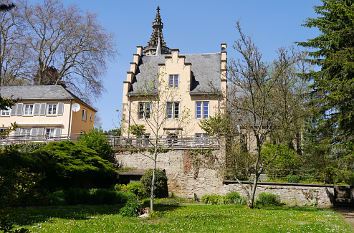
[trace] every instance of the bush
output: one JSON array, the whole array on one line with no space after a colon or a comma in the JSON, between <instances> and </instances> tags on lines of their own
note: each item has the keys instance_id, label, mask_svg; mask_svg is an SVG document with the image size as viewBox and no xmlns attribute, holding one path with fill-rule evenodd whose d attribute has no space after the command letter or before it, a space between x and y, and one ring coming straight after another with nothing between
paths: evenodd
<instances>
[{"instance_id":1,"label":"bush","mask_svg":"<svg viewBox=\"0 0 354 233\"><path fill-rule=\"evenodd\" d=\"M33 161L27 153L20 153L13 147L8 147L0 152L0 208L11 206L41 205L48 204L48 191L40 185L44 178L44 175L38 172L34 172L31 168L33 165Z\"/></svg>"},{"instance_id":2,"label":"bush","mask_svg":"<svg viewBox=\"0 0 354 233\"><path fill-rule=\"evenodd\" d=\"M55 192L50 195L50 201L51 205L65 205L67 204L65 199L65 195L63 190L60 190Z\"/></svg>"},{"instance_id":3,"label":"bush","mask_svg":"<svg viewBox=\"0 0 354 233\"><path fill-rule=\"evenodd\" d=\"M136 199L130 199L123 208L120 209L120 213L122 216L131 217L136 217L138 214L138 212L141 207L141 203L135 198Z\"/></svg>"},{"instance_id":4,"label":"bush","mask_svg":"<svg viewBox=\"0 0 354 233\"><path fill-rule=\"evenodd\" d=\"M114 168L114 164L98 156L97 152L82 145L68 141L63 141L61 142L53 142L37 150L30 154L33 166L33 170L45 174L45 177L42 182L42 185L47 188L54 191L59 189L76 188L111 187L116 182L117 174Z\"/></svg>"},{"instance_id":5,"label":"bush","mask_svg":"<svg viewBox=\"0 0 354 233\"><path fill-rule=\"evenodd\" d=\"M226 203L229 204L242 204L242 205L247 203L247 198L243 197L241 197L239 193L235 192L230 192L232 193L228 193L225 197L226 197Z\"/></svg>"},{"instance_id":6,"label":"bush","mask_svg":"<svg viewBox=\"0 0 354 233\"><path fill-rule=\"evenodd\" d=\"M287 182L292 183L299 183L300 181L300 177L296 175L289 175L286 177L287 181Z\"/></svg>"},{"instance_id":7,"label":"bush","mask_svg":"<svg viewBox=\"0 0 354 233\"><path fill-rule=\"evenodd\" d=\"M87 204L91 203L91 198L90 191L87 189L72 188L64 191L65 202L70 205L83 204Z\"/></svg>"},{"instance_id":8,"label":"bush","mask_svg":"<svg viewBox=\"0 0 354 233\"><path fill-rule=\"evenodd\" d=\"M223 202L223 197L219 195L205 195L203 196L202 197L202 202L206 204L216 205L219 204L225 204L221 202Z\"/></svg>"},{"instance_id":9,"label":"bush","mask_svg":"<svg viewBox=\"0 0 354 233\"><path fill-rule=\"evenodd\" d=\"M69 189L64 191L65 202L70 205L81 204L91 204L95 205L108 204L124 204L132 200L137 199L136 195L132 193L128 193L110 190L104 189L82 189L75 188Z\"/></svg>"},{"instance_id":10,"label":"bush","mask_svg":"<svg viewBox=\"0 0 354 233\"><path fill-rule=\"evenodd\" d=\"M90 192L90 203L93 204L97 205L104 204L111 204L124 203L124 202L121 198L120 193L119 195L116 191L104 189L91 189Z\"/></svg>"},{"instance_id":11,"label":"bush","mask_svg":"<svg viewBox=\"0 0 354 233\"><path fill-rule=\"evenodd\" d=\"M8 150L15 150L21 153L29 153L41 148L47 145L47 143L41 142L31 142L29 143L14 144L6 145L2 146L3 149Z\"/></svg>"},{"instance_id":12,"label":"bush","mask_svg":"<svg viewBox=\"0 0 354 233\"><path fill-rule=\"evenodd\" d=\"M114 155L114 151L112 147L108 141L102 129L94 129L90 131L90 132L79 137L78 142L80 144L88 148L95 150L100 157L113 163L115 163Z\"/></svg>"},{"instance_id":13,"label":"bush","mask_svg":"<svg viewBox=\"0 0 354 233\"><path fill-rule=\"evenodd\" d=\"M255 205L258 206L279 206L281 205L280 198L278 195L267 193L260 193L257 200L256 199Z\"/></svg>"},{"instance_id":14,"label":"bush","mask_svg":"<svg viewBox=\"0 0 354 233\"><path fill-rule=\"evenodd\" d=\"M142 199L148 197L148 193L145 192L143 185L141 182L133 182L126 185L124 184L116 184L114 188L115 188L116 191L120 191L133 193L140 199Z\"/></svg>"},{"instance_id":15,"label":"bush","mask_svg":"<svg viewBox=\"0 0 354 233\"><path fill-rule=\"evenodd\" d=\"M167 178L165 172L159 169L156 169L155 176L154 195L154 197L161 198L168 197L168 193ZM152 168L145 173L141 179L141 182L143 186L143 190L149 195L151 192L151 185L153 172Z\"/></svg>"}]
</instances>

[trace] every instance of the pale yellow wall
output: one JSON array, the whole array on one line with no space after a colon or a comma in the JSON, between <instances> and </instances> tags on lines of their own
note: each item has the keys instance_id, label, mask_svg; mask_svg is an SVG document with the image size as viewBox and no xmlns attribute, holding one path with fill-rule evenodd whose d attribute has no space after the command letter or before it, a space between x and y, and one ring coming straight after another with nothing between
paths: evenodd
<instances>
[{"instance_id":1,"label":"pale yellow wall","mask_svg":"<svg viewBox=\"0 0 354 233\"><path fill-rule=\"evenodd\" d=\"M74 103L78 103L80 106L80 110L76 112L73 112L72 110L72 118L71 135L76 136L74 135L78 135L82 132L86 132L87 133L93 129L94 123L95 112L91 109L84 105L76 101L73 101L73 105ZM87 120L82 120L82 111L83 109L87 111ZM92 120L90 120L90 114L92 114Z\"/></svg>"},{"instance_id":2,"label":"pale yellow wall","mask_svg":"<svg viewBox=\"0 0 354 233\"><path fill-rule=\"evenodd\" d=\"M93 129L93 125L94 121L95 113L93 110L82 104L77 102L80 106L80 112L75 112L71 111L71 104L70 100L60 100L56 101L48 100L40 100L42 101L34 100L25 100L17 102L19 103L27 104L44 103L55 103L64 102L64 108L63 115L47 116L49 115L41 116L0 116L0 128L4 128L8 127L15 122L20 128L25 127L61 127L61 136L67 136L70 131L72 136L80 133L82 131L88 132ZM83 121L81 117L82 109L87 109L87 120ZM92 122L90 119L90 115L92 112ZM69 123L71 117L72 119L71 125ZM10 136L15 134L11 132ZM76 101L72 101L72 103L76 103Z\"/></svg>"},{"instance_id":3,"label":"pale yellow wall","mask_svg":"<svg viewBox=\"0 0 354 233\"><path fill-rule=\"evenodd\" d=\"M219 97L215 95L205 95L201 96L195 95L196 96L190 95L191 67L194 64L186 64L184 56L179 56L179 50L172 50L171 58L167 57L165 60L165 65L159 65L159 94L161 101L161 105L159 108L159 122L161 122L161 118L166 117L166 108L167 102L180 102L180 106L179 113L180 117L178 120L174 119L166 119L159 132L159 135L175 132L173 130L167 131L162 128L183 128L183 131L178 131L184 135L194 135L197 133L204 133L199 125L200 119L196 119L196 101L209 101L209 116L214 116L221 113L222 107L226 101L226 82L222 85L223 97ZM138 119L138 106L139 102L149 102L148 99L141 97L127 97L129 83L136 68L135 64L131 64L131 69L127 76L127 80L124 84L123 93L123 122L122 127L124 136L128 136L128 125L142 124L145 125L147 133L154 134L150 131L155 129L154 119L156 116L156 102L153 102L152 111L150 120ZM169 88L169 75L178 75L179 79L179 88ZM226 53L223 54L224 61L222 65L226 62ZM148 120L153 127L149 127ZM134 56L134 60L136 60L136 56ZM129 115L131 116L129 120Z\"/></svg>"},{"instance_id":4,"label":"pale yellow wall","mask_svg":"<svg viewBox=\"0 0 354 233\"><path fill-rule=\"evenodd\" d=\"M47 116L48 115L42 116L0 116L0 127L9 127L12 123L16 122L19 127L46 127L44 126L61 127L62 129L62 136L66 136L68 132L69 126L70 103L70 101L66 100L61 100L55 101L45 100L41 101L35 100L25 100L17 102L19 103L27 104L44 103L55 103L64 102L64 108L63 115ZM14 135L13 131L10 135Z\"/></svg>"}]
</instances>

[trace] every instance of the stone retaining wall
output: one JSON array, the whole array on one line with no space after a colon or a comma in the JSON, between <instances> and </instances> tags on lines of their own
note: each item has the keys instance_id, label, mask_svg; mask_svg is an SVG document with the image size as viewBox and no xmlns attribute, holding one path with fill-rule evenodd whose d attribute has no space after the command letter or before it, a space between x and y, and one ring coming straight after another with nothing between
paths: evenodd
<instances>
[{"instance_id":1,"label":"stone retaining wall","mask_svg":"<svg viewBox=\"0 0 354 233\"><path fill-rule=\"evenodd\" d=\"M245 192L240 184L233 182L223 182L224 160L223 151L219 150L215 150L201 155L187 149L183 150L173 150L160 154L158 158L157 168L165 169L168 180L169 193L180 197L193 199L195 195L200 199L203 195L212 194L218 194L223 195L233 191L238 191L241 195L246 196ZM257 195L261 192L271 193L279 195L282 201L292 205L298 205L300 206L314 202L318 203L318 206L325 207L331 206L331 201L334 191L333 186L310 185L294 184L261 183L257 189ZM153 161L142 153L121 152L116 154L116 158L119 164L123 167L127 167L141 169L148 169L153 168Z\"/></svg>"},{"instance_id":2,"label":"stone retaining wall","mask_svg":"<svg viewBox=\"0 0 354 233\"><path fill-rule=\"evenodd\" d=\"M292 206L301 206L313 203L317 203L319 207L328 207L332 206L334 195L334 187L329 185L317 185L299 184L277 183L268 183L264 182L258 184L256 192L256 196L262 192L275 194L280 196L281 201L286 203ZM246 196L246 192L239 183L233 182L224 182L223 189L223 194L235 191L239 193L244 196ZM247 182L243 182L245 186L249 186Z\"/></svg>"}]
</instances>

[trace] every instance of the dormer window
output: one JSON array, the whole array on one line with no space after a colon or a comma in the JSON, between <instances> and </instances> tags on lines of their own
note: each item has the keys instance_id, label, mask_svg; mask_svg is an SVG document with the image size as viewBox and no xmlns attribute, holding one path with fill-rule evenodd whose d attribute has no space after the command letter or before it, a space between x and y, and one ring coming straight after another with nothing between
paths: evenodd
<instances>
[{"instance_id":1,"label":"dormer window","mask_svg":"<svg viewBox=\"0 0 354 233\"><path fill-rule=\"evenodd\" d=\"M178 79L179 79L178 75L170 75L169 78L169 87L172 88L178 88Z\"/></svg>"}]
</instances>

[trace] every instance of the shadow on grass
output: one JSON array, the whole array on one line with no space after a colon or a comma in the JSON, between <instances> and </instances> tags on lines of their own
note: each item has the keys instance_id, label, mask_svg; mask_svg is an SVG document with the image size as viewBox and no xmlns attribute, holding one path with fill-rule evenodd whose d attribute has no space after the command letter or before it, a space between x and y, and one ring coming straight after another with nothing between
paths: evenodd
<instances>
[{"instance_id":1,"label":"shadow on grass","mask_svg":"<svg viewBox=\"0 0 354 233\"><path fill-rule=\"evenodd\" d=\"M77 205L75 206L55 206L35 207L15 208L10 210L10 217L14 224L21 226L30 225L41 222L50 221L51 218L58 218L76 220L87 220L91 217L97 215L115 214L119 214L119 210L124 206L120 205L102 205L98 206L90 205Z\"/></svg>"},{"instance_id":2,"label":"shadow on grass","mask_svg":"<svg viewBox=\"0 0 354 233\"><path fill-rule=\"evenodd\" d=\"M75 206L56 206L34 207L18 208L14 208L10 210L10 217L14 224L19 226L32 225L43 222L51 221L51 218L57 218L73 220L90 220L92 216L101 215L106 215L119 214L119 210L124 206L122 205L77 205ZM177 208L181 208L183 206L175 205L155 204L155 210L158 211L160 216L163 216L164 214Z\"/></svg>"}]
</instances>

